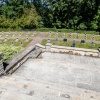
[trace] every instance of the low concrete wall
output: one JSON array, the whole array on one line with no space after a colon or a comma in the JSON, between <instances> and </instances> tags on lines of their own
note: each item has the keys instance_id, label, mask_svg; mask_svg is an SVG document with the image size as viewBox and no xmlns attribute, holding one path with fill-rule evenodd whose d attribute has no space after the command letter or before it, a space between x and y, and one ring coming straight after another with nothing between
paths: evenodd
<instances>
[{"instance_id":1,"label":"low concrete wall","mask_svg":"<svg viewBox=\"0 0 100 100\"><path fill-rule=\"evenodd\" d=\"M99 57L99 53L98 50L85 49L81 48L70 47L56 46L51 46L51 52L55 52L66 53L75 55L88 56L95 57Z\"/></svg>"},{"instance_id":2,"label":"low concrete wall","mask_svg":"<svg viewBox=\"0 0 100 100\"><path fill-rule=\"evenodd\" d=\"M28 47L16 56L10 61L8 66L7 67L5 71L5 73L12 73L14 71L26 61L29 57L33 58L37 58L42 52L46 52L61 53L65 53L75 55L85 56L96 57L100 57L99 54L98 50L85 49L72 47L57 46L55 46L50 43L49 43L45 46L39 44L33 45L32 45Z\"/></svg>"},{"instance_id":3,"label":"low concrete wall","mask_svg":"<svg viewBox=\"0 0 100 100\"><path fill-rule=\"evenodd\" d=\"M11 74L12 73L17 69L29 58L37 58L40 54L42 51L40 50L36 50L36 46L34 45L32 45L28 47L17 55L9 62L9 64L5 70L5 74L9 74L10 73Z\"/></svg>"},{"instance_id":4,"label":"low concrete wall","mask_svg":"<svg viewBox=\"0 0 100 100\"><path fill-rule=\"evenodd\" d=\"M4 69L2 59L2 55L4 54L0 53L0 76L4 73Z\"/></svg>"},{"instance_id":5,"label":"low concrete wall","mask_svg":"<svg viewBox=\"0 0 100 100\"><path fill-rule=\"evenodd\" d=\"M42 52L45 52L46 48L46 47L40 44L36 44L36 49L37 49L41 48Z\"/></svg>"},{"instance_id":6,"label":"low concrete wall","mask_svg":"<svg viewBox=\"0 0 100 100\"><path fill-rule=\"evenodd\" d=\"M96 57L100 57L100 55L98 51L99 50L94 50L81 48L71 47L59 46L51 45L51 43L49 44L49 43L45 45L47 46L41 46L43 45L37 44L36 46L40 47L44 50L42 51L50 52L61 53L65 53L75 55L85 56Z\"/></svg>"}]
</instances>

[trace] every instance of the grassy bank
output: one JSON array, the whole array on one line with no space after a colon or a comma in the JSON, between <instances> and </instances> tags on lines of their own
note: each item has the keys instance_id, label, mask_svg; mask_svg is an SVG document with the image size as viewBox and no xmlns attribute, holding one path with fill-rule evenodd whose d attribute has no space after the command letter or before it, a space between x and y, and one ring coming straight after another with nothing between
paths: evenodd
<instances>
[{"instance_id":1,"label":"grassy bank","mask_svg":"<svg viewBox=\"0 0 100 100\"><path fill-rule=\"evenodd\" d=\"M80 48L93 49L97 50L98 48L99 46L100 48L100 44L94 44L94 46L90 46L92 45L89 43L85 43L83 44L77 41L76 42L76 47ZM72 41L70 41L64 42L60 40L57 42L55 40L51 40L51 43L54 45L62 46L66 46L71 47L72 45ZM44 45L46 45L47 41L45 38L44 40L42 40L41 44Z\"/></svg>"},{"instance_id":2,"label":"grassy bank","mask_svg":"<svg viewBox=\"0 0 100 100\"><path fill-rule=\"evenodd\" d=\"M4 45L0 45L0 52L4 53L3 54L3 62L6 62L11 59L17 54L24 49L23 47L19 46L9 46L5 44Z\"/></svg>"},{"instance_id":3,"label":"grassy bank","mask_svg":"<svg viewBox=\"0 0 100 100\"><path fill-rule=\"evenodd\" d=\"M76 33L83 33L90 34L94 34L98 35L100 33L96 31L89 31L83 30L79 30L67 29L62 29L50 28L39 28L37 29L36 30L36 31L47 32L51 32L49 31L54 32L62 32L71 33L69 32Z\"/></svg>"}]
</instances>

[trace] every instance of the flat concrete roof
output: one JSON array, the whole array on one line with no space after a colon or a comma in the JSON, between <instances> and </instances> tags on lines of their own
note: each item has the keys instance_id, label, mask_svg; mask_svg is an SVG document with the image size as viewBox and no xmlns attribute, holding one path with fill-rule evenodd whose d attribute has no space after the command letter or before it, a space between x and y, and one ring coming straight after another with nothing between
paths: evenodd
<instances>
[{"instance_id":1,"label":"flat concrete roof","mask_svg":"<svg viewBox=\"0 0 100 100\"><path fill-rule=\"evenodd\" d=\"M90 100L94 99L96 100L100 100L100 58L96 58L81 56L72 55L55 53L45 52L43 53L42 54L42 58L40 59L30 59L23 64L20 68L11 75L9 76L3 77L0 80L1 85L0 86L0 90L4 91L0 94L0 100ZM13 99L16 98L18 99Z\"/></svg>"},{"instance_id":2,"label":"flat concrete roof","mask_svg":"<svg viewBox=\"0 0 100 100\"><path fill-rule=\"evenodd\" d=\"M30 77L35 80L35 79L39 79L50 82L57 83L73 86L90 90L99 91L100 93L100 58L96 58L81 56L71 55L65 54L53 53L49 53L47 52L42 54L43 58L41 59L30 59L19 68L14 74L19 75L17 76L22 76L27 78Z\"/></svg>"}]
</instances>

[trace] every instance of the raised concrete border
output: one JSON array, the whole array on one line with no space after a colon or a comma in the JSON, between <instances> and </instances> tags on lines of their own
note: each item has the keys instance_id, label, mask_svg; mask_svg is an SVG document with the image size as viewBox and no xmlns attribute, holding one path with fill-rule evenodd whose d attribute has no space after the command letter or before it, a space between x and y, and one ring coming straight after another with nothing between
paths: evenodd
<instances>
[{"instance_id":1,"label":"raised concrete border","mask_svg":"<svg viewBox=\"0 0 100 100\"><path fill-rule=\"evenodd\" d=\"M75 55L85 56L96 57L100 57L99 54L98 50L94 50L81 48L71 47L59 46L53 45L50 43L51 44L47 44L46 46L39 45L41 44L36 44L36 46L40 47L44 50L43 51L57 53L65 53Z\"/></svg>"},{"instance_id":2,"label":"raised concrete border","mask_svg":"<svg viewBox=\"0 0 100 100\"><path fill-rule=\"evenodd\" d=\"M98 55L99 52L96 50L86 49L80 48L70 47L56 46L52 46L51 48L51 52L55 52L66 53L76 55L86 56L95 57L99 57L99 53Z\"/></svg>"},{"instance_id":3,"label":"raised concrete border","mask_svg":"<svg viewBox=\"0 0 100 100\"><path fill-rule=\"evenodd\" d=\"M51 51L52 45L52 43L47 43L46 46L46 51Z\"/></svg>"},{"instance_id":4,"label":"raised concrete border","mask_svg":"<svg viewBox=\"0 0 100 100\"><path fill-rule=\"evenodd\" d=\"M4 74L10 74L12 73L17 69L29 58L33 58L42 57L40 56L42 52L46 52L59 53L65 53L75 55L85 56L96 57L100 57L99 54L98 50L85 49L81 48L77 48L73 47L75 48L71 47L59 46L52 45L53 44L49 43L45 46L38 44L35 45L31 45L21 52L10 61L8 66L7 67L4 72Z\"/></svg>"},{"instance_id":5,"label":"raised concrete border","mask_svg":"<svg viewBox=\"0 0 100 100\"><path fill-rule=\"evenodd\" d=\"M6 69L5 68L4 74L11 74L21 66L27 59L32 58L37 58L42 52L42 50L40 49L36 49L36 46L35 45L31 45L25 49L17 55L10 61L9 60L9 64Z\"/></svg>"},{"instance_id":6,"label":"raised concrete border","mask_svg":"<svg viewBox=\"0 0 100 100\"><path fill-rule=\"evenodd\" d=\"M4 69L2 59L3 54L0 52L0 76L4 73Z\"/></svg>"}]
</instances>

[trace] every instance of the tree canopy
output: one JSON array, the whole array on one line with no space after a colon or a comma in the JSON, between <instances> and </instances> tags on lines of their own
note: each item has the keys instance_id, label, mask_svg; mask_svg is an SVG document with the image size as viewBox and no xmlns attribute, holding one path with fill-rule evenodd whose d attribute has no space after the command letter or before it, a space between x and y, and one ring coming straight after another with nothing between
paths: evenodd
<instances>
[{"instance_id":1,"label":"tree canopy","mask_svg":"<svg viewBox=\"0 0 100 100\"><path fill-rule=\"evenodd\" d=\"M100 31L100 0L0 0L0 28L12 28L31 29L39 27L39 28L43 27L52 28L62 28L73 29L78 30L76 29L87 30L95 30Z\"/></svg>"}]
</instances>

